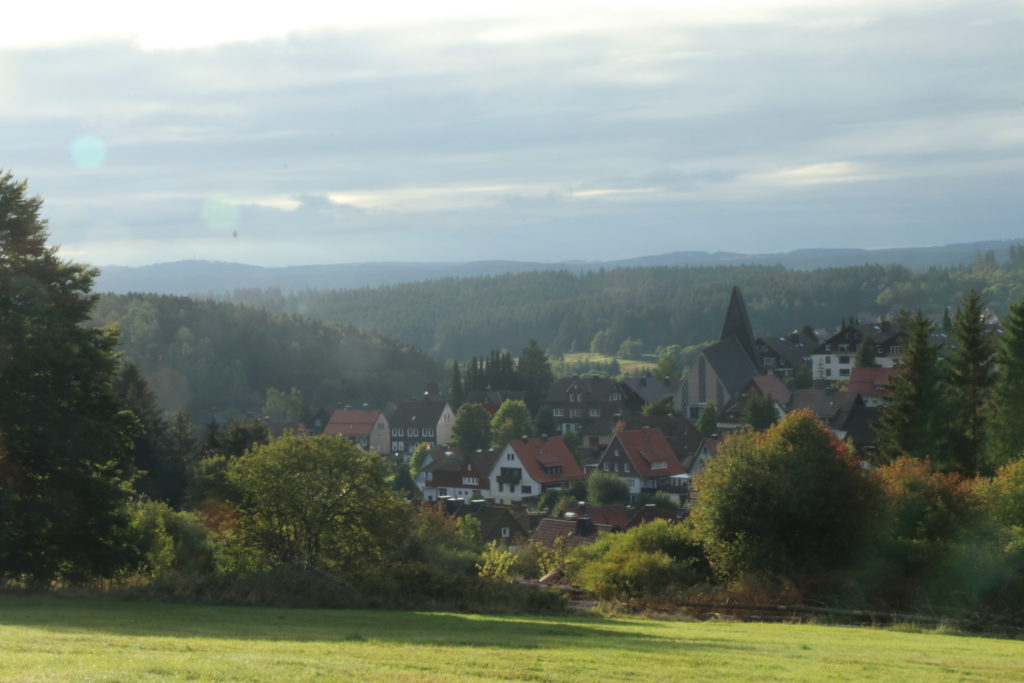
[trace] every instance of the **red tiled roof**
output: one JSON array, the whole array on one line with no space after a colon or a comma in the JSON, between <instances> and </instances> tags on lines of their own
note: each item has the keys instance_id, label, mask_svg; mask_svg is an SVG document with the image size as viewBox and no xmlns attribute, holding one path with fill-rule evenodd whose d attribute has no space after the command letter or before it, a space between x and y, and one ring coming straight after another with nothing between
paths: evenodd
<instances>
[{"instance_id":1,"label":"red tiled roof","mask_svg":"<svg viewBox=\"0 0 1024 683\"><path fill-rule=\"evenodd\" d=\"M328 423L324 429L324 433L334 435L341 435L349 437L366 437L371 434L373 426L381 414L380 410L352 410L340 409L334 411Z\"/></svg>"},{"instance_id":2,"label":"red tiled roof","mask_svg":"<svg viewBox=\"0 0 1024 683\"><path fill-rule=\"evenodd\" d=\"M515 438L509 444L531 477L540 484L552 483L585 478L584 472L561 437L537 437L528 439ZM549 474L547 469L559 466L562 471Z\"/></svg>"},{"instance_id":3,"label":"red tiled roof","mask_svg":"<svg viewBox=\"0 0 1024 683\"><path fill-rule=\"evenodd\" d=\"M613 448L617 440L634 466L639 475L649 478L666 477L685 473L679 460L660 429L642 429L640 430L619 432L608 448Z\"/></svg>"},{"instance_id":4,"label":"red tiled roof","mask_svg":"<svg viewBox=\"0 0 1024 683\"><path fill-rule=\"evenodd\" d=\"M875 397L888 396L893 377L899 373L899 368L861 368L852 368L847 388L864 396Z\"/></svg>"}]
</instances>

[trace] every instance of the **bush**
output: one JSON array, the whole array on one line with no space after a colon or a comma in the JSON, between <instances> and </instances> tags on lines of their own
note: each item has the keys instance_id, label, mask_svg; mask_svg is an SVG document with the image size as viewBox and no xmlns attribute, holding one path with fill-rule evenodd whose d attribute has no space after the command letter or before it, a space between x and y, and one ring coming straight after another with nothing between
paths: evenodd
<instances>
[{"instance_id":1,"label":"bush","mask_svg":"<svg viewBox=\"0 0 1024 683\"><path fill-rule=\"evenodd\" d=\"M194 575L210 572L213 567L213 549L206 529L194 514L175 511L164 503L146 500L132 503L129 508L130 518L129 535L131 544L136 550L138 560L134 568L135 573L153 577L164 576L170 573L178 573Z\"/></svg>"},{"instance_id":2,"label":"bush","mask_svg":"<svg viewBox=\"0 0 1024 683\"><path fill-rule=\"evenodd\" d=\"M692 517L717 572L725 578L735 579L748 572L765 573L794 580L823 575L830 571L847 567L859 555L879 493L877 483L857 462L846 447L810 412L797 410L762 434L747 430L727 436L718 453L695 482L697 498Z\"/></svg>"},{"instance_id":3,"label":"bush","mask_svg":"<svg viewBox=\"0 0 1024 683\"><path fill-rule=\"evenodd\" d=\"M671 595L694 585L707 582L711 577L711 569L701 543L690 525L656 520L622 533L602 535L594 544L579 546L570 553L566 567L569 578L602 598L632 598Z\"/></svg>"}]
</instances>

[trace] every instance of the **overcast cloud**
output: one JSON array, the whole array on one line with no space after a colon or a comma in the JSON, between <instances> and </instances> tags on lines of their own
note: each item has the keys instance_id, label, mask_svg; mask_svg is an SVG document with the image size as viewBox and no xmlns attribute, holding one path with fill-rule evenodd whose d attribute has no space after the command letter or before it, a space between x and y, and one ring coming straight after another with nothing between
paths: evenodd
<instances>
[{"instance_id":1,"label":"overcast cloud","mask_svg":"<svg viewBox=\"0 0 1024 683\"><path fill-rule=\"evenodd\" d=\"M32 191L43 196L53 238L68 256L98 264L139 264L193 258L277 265L358 261L612 259L678 250L767 252L809 247L888 247L1024 237L1024 4L974 1L965 2L820 4L784 7L743 20L652 8L623 20L554 22L448 16L395 25L380 21L356 28L309 29L279 37L171 49L126 39L0 48L0 167L29 180Z\"/></svg>"}]
</instances>

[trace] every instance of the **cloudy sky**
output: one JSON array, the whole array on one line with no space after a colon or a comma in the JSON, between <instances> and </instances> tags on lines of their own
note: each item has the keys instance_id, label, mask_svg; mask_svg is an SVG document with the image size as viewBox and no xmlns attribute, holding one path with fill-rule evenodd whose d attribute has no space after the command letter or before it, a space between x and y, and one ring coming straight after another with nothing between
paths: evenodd
<instances>
[{"instance_id":1,"label":"cloudy sky","mask_svg":"<svg viewBox=\"0 0 1024 683\"><path fill-rule=\"evenodd\" d=\"M1024 2L932 1L523 2L491 11L481 2L405 3L376 0L368 7L296 0L253 13L257 3L203 2L150 3L94 1L18 3L0 26L0 164L44 198L53 241L71 258L101 265L136 265L192 258L270 265L388 261L613 259L680 250L767 252L826 246L876 248L1024 237Z\"/></svg>"}]
</instances>

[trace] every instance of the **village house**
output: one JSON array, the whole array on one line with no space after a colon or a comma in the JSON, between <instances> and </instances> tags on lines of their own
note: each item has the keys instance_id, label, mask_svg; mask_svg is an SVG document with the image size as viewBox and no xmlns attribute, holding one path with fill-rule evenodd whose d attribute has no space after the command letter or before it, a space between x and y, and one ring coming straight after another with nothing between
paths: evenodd
<instances>
[{"instance_id":1,"label":"village house","mask_svg":"<svg viewBox=\"0 0 1024 683\"><path fill-rule=\"evenodd\" d=\"M352 409L348 408L335 410L324 427L323 433L347 438L367 450L371 450L383 454L390 452L390 433L388 421L381 411L364 408Z\"/></svg>"},{"instance_id":2,"label":"village house","mask_svg":"<svg viewBox=\"0 0 1024 683\"><path fill-rule=\"evenodd\" d=\"M794 331L788 335L773 337L761 337L756 340L757 361L759 366L764 372L778 375L782 377L790 377L798 368L806 366L809 370L811 363L811 353L818 345L817 340L799 331Z\"/></svg>"},{"instance_id":3,"label":"village house","mask_svg":"<svg viewBox=\"0 0 1024 683\"><path fill-rule=\"evenodd\" d=\"M476 390L468 392L463 403L468 405L473 403L481 405L492 418L502 404L506 401L512 400L525 401L525 391L497 390L489 390Z\"/></svg>"},{"instance_id":4,"label":"village house","mask_svg":"<svg viewBox=\"0 0 1024 683\"><path fill-rule=\"evenodd\" d=\"M421 399L403 401L397 408L390 421L391 440L390 451L409 455L421 442L432 446L449 443L453 437L454 415L450 407L446 402L425 397Z\"/></svg>"},{"instance_id":5,"label":"village house","mask_svg":"<svg viewBox=\"0 0 1024 683\"><path fill-rule=\"evenodd\" d=\"M624 480L628 487L631 501L635 501L642 493L666 492L679 503L688 489L689 477L685 476L683 466L660 429L648 429L616 432L597 465L597 471L614 474Z\"/></svg>"},{"instance_id":6,"label":"village house","mask_svg":"<svg viewBox=\"0 0 1024 683\"><path fill-rule=\"evenodd\" d=\"M570 431L579 432L585 425L608 420L639 408L639 402L623 383L616 380L598 376L584 377L578 376L554 380L548 392L543 410L550 410L554 424L561 435Z\"/></svg>"},{"instance_id":7,"label":"village house","mask_svg":"<svg viewBox=\"0 0 1024 683\"><path fill-rule=\"evenodd\" d=\"M849 325L842 327L839 331L816 346L811 352L812 378L816 380L836 380L849 378L854 365L854 359L862 339L867 336L873 348L876 366L890 368L899 366L909 335L906 330L893 326L888 320L880 323Z\"/></svg>"},{"instance_id":8,"label":"village house","mask_svg":"<svg viewBox=\"0 0 1024 683\"><path fill-rule=\"evenodd\" d=\"M424 499L431 501L447 497L468 499L489 497L490 483L490 474L500 454L497 450L480 451L464 455L458 447L439 455L423 467L417 475L416 482L423 494Z\"/></svg>"},{"instance_id":9,"label":"village house","mask_svg":"<svg viewBox=\"0 0 1024 683\"><path fill-rule=\"evenodd\" d=\"M849 391L858 392L867 407L881 407L890 393L893 378L900 372L899 368L882 368L878 367L866 368L852 368L848 385Z\"/></svg>"},{"instance_id":10,"label":"village house","mask_svg":"<svg viewBox=\"0 0 1024 683\"><path fill-rule=\"evenodd\" d=\"M559 487L584 479L586 475L561 437L516 438L505 447L490 474L490 497L497 503L510 504L529 499L537 498L545 489Z\"/></svg>"}]
</instances>

